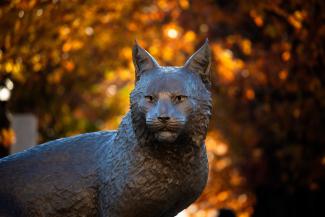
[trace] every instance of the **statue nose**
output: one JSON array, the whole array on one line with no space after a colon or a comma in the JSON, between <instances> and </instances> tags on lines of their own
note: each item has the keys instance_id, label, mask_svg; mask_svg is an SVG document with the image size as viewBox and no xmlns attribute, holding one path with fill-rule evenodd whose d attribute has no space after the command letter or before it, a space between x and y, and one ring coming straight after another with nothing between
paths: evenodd
<instances>
[{"instance_id":1,"label":"statue nose","mask_svg":"<svg viewBox=\"0 0 325 217\"><path fill-rule=\"evenodd\" d=\"M166 116L160 116L159 115L158 120L164 123L170 120L170 117Z\"/></svg>"}]
</instances>

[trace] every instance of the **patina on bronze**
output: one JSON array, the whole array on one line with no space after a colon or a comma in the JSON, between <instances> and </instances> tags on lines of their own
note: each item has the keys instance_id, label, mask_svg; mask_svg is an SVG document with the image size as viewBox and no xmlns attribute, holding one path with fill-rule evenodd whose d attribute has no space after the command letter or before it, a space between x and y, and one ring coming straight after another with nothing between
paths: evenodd
<instances>
[{"instance_id":1,"label":"patina on bronze","mask_svg":"<svg viewBox=\"0 0 325 217\"><path fill-rule=\"evenodd\" d=\"M0 160L0 216L37 216L56 217L60 216L71 217L83 216L132 217L172 217L191 204L200 194L206 184L208 172L207 158L204 142L211 113L211 98L209 90L210 52L207 41L182 67L163 67L146 51L136 43L133 49L133 59L136 71L136 85L130 96L131 108L122 121L117 131L106 131L84 134L72 137L55 140Z\"/></svg>"}]
</instances>

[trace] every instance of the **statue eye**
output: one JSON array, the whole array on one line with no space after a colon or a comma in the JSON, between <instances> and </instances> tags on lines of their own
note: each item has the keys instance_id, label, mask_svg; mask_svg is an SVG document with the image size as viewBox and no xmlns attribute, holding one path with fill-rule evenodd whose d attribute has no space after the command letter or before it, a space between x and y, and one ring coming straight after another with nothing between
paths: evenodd
<instances>
[{"instance_id":1,"label":"statue eye","mask_svg":"<svg viewBox=\"0 0 325 217\"><path fill-rule=\"evenodd\" d=\"M175 97L175 101L176 103L180 103L184 101L186 98L187 100L187 96L179 95Z\"/></svg>"},{"instance_id":2,"label":"statue eye","mask_svg":"<svg viewBox=\"0 0 325 217\"><path fill-rule=\"evenodd\" d=\"M154 97L150 95L146 95L148 96L145 96L146 101L150 103L153 103L154 101Z\"/></svg>"}]
</instances>

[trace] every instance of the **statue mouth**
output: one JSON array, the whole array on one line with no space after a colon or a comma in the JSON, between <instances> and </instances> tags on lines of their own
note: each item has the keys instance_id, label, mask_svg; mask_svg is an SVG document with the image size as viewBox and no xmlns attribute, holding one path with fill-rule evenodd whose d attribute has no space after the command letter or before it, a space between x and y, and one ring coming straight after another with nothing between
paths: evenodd
<instances>
[{"instance_id":1,"label":"statue mouth","mask_svg":"<svg viewBox=\"0 0 325 217\"><path fill-rule=\"evenodd\" d=\"M155 138L160 142L166 142L170 143L175 141L177 139L178 135L178 134L179 133L170 131L164 130L160 131L159 131L155 133Z\"/></svg>"},{"instance_id":2,"label":"statue mouth","mask_svg":"<svg viewBox=\"0 0 325 217\"><path fill-rule=\"evenodd\" d=\"M167 123L163 123L159 121L156 121L146 120L146 123L150 131L154 136L154 137L158 142L171 143L175 142L177 138L181 132L184 126L184 122L180 122L170 121Z\"/></svg>"}]
</instances>

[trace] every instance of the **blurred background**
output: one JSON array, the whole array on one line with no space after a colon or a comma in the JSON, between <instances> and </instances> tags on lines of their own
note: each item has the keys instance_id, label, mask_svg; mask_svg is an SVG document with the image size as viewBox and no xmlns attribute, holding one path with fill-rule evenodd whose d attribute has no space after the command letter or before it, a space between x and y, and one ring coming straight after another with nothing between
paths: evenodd
<instances>
[{"instance_id":1,"label":"blurred background","mask_svg":"<svg viewBox=\"0 0 325 217\"><path fill-rule=\"evenodd\" d=\"M209 153L210 175L207 187L199 200L179 216L203 217L232 216L222 214L222 208L230 209L240 217L311 217L323 215L325 174L325 104L324 73L325 0L275 0L269 1L251 0L171 0L124 0L115 1L75 0L67 1L51 0L14 0L0 2L0 157L49 140L97 130L115 129L129 108L129 94L134 86L134 68L131 60L133 43L135 39L156 58L161 65L181 65L209 37L214 62L212 72L213 114L206 142Z\"/></svg>"}]
</instances>

